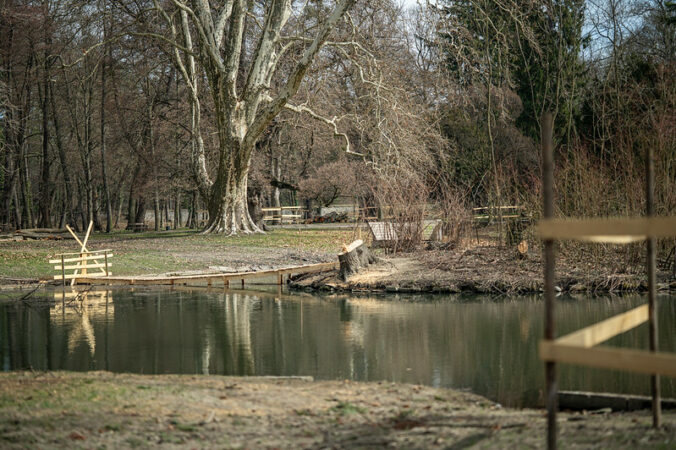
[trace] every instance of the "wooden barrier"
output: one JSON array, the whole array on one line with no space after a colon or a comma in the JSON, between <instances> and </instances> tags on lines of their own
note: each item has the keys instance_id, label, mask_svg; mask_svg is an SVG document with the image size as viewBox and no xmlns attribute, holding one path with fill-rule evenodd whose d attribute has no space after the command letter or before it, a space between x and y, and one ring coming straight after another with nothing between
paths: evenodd
<instances>
[{"instance_id":1,"label":"wooden barrier","mask_svg":"<svg viewBox=\"0 0 676 450\"><path fill-rule=\"evenodd\" d=\"M676 355L658 352L657 330L656 275L655 243L657 238L676 237L676 217L654 217L654 156L652 147L646 146L646 216L633 218L602 218L565 220L553 219L554 201L553 114L547 111L542 118L543 202L544 219L538 224L538 233L543 242L544 256L545 312L545 335L539 346L539 355L545 362L546 401L548 421L547 447L551 450L557 448L557 398L556 363L561 362L603 368L650 374L652 397L653 427L657 428L661 425L660 375L676 377ZM567 239L622 244L646 239L646 270L648 277L648 303L560 338L556 339L554 331L554 287L555 269L554 242L558 239ZM648 321L649 327L649 351L594 346Z\"/></svg>"},{"instance_id":2,"label":"wooden barrier","mask_svg":"<svg viewBox=\"0 0 676 450\"><path fill-rule=\"evenodd\" d=\"M538 225L537 230L541 239L568 239L604 243L628 243L645 240L648 236L658 238L673 237L676 233L676 217L641 217L637 218L601 218L570 220L553 219L549 220L542 220Z\"/></svg>"},{"instance_id":3,"label":"wooden barrier","mask_svg":"<svg viewBox=\"0 0 676 450\"><path fill-rule=\"evenodd\" d=\"M57 255L57 258L48 260L50 264L55 264L53 268L61 273L53 276L53 280L62 280L65 285L65 280L74 280L82 276L91 277L106 277L112 275L110 268L112 263L108 260L114 256L110 249L95 251L85 251L81 253L65 253ZM92 269L99 269L93 272L88 272ZM65 273L72 270L72 273ZM93 262L91 265L89 261Z\"/></svg>"},{"instance_id":4,"label":"wooden barrier","mask_svg":"<svg viewBox=\"0 0 676 450\"><path fill-rule=\"evenodd\" d=\"M264 221L272 221L279 220L282 225L286 219L288 221L291 223L297 223L304 216L300 214L304 209L300 206L283 206L285 207L274 208L276 207L266 208L261 208L262 212L265 214L263 218ZM284 214L284 211L295 211L297 214Z\"/></svg>"},{"instance_id":5,"label":"wooden barrier","mask_svg":"<svg viewBox=\"0 0 676 450\"><path fill-rule=\"evenodd\" d=\"M524 206L490 206L488 207L476 207L472 209L473 213L472 220L477 223L490 222L495 219L503 218L501 220L521 218L523 217Z\"/></svg>"},{"instance_id":6,"label":"wooden barrier","mask_svg":"<svg viewBox=\"0 0 676 450\"><path fill-rule=\"evenodd\" d=\"M617 335L630 330L649 320L649 305L645 304L638 307L554 340L544 340L540 342L539 349L540 356L544 361L563 362L601 368L614 369L647 374L658 374L676 377L676 355L666 353L650 352L628 349L601 347L592 348Z\"/></svg>"}]
</instances>

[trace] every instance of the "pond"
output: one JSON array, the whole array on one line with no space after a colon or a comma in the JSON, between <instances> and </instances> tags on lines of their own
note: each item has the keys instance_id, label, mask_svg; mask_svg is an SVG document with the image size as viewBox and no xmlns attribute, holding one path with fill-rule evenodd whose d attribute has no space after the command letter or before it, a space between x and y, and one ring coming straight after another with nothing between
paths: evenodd
<instances>
[{"instance_id":1,"label":"pond","mask_svg":"<svg viewBox=\"0 0 676 450\"><path fill-rule=\"evenodd\" d=\"M511 407L543 405L543 365L537 356L537 343L542 335L543 302L541 297L421 296L319 296L248 290L213 290L187 287L179 289L156 289L92 291L76 299L76 293L57 291L25 301L0 302L0 366L4 371L17 369L132 372L152 374L309 375L318 379L379 380L424 384L440 387L465 388ZM584 299L559 298L556 306L557 334L564 334L637 306L646 300L640 296ZM559 369L560 389L641 394L649 394L649 376L563 365ZM659 338L661 350L676 352L676 297L659 296ZM606 345L647 349L647 324L608 341ZM671 378L662 378L663 396L675 397L676 381Z\"/></svg>"}]
</instances>

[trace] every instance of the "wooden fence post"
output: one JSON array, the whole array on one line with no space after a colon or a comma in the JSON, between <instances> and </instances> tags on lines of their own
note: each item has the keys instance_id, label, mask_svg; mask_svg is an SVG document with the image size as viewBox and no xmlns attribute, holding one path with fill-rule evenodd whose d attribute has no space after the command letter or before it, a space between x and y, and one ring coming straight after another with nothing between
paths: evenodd
<instances>
[{"instance_id":1,"label":"wooden fence post","mask_svg":"<svg viewBox=\"0 0 676 450\"><path fill-rule=\"evenodd\" d=\"M551 112L545 112L542 117L541 126L543 194L543 215L546 220L554 217L554 168L553 145L553 116ZM554 289L555 267L554 239L545 239L544 244L544 278L545 312L544 316L545 326L545 339L551 342L555 339L554 318ZM558 410L556 364L552 361L545 361L545 368L547 423L547 447L551 450L556 449L557 429L556 419Z\"/></svg>"},{"instance_id":2,"label":"wooden fence post","mask_svg":"<svg viewBox=\"0 0 676 450\"><path fill-rule=\"evenodd\" d=\"M655 244L656 238L653 236L648 236L646 241L647 249L648 300L649 308L649 348L651 352L657 352L658 348L657 335L657 326L656 281L656 257ZM646 216L650 218L654 216L654 158L652 146L648 145L646 151ZM660 379L658 374L652 374L651 379L653 426L655 428L659 428L661 424L661 410Z\"/></svg>"}]
</instances>

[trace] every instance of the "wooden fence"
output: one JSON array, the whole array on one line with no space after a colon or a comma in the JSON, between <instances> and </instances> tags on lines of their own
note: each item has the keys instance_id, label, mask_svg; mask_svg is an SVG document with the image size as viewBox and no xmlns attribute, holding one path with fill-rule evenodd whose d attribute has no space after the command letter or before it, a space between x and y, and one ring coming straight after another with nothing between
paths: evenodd
<instances>
[{"instance_id":1,"label":"wooden fence","mask_svg":"<svg viewBox=\"0 0 676 450\"><path fill-rule=\"evenodd\" d=\"M58 275L53 275L54 280L62 280L64 285L67 280L74 280L81 277L105 277L113 275L110 271L111 264L110 259L114 256L110 249L105 250L91 251L86 251L79 253L65 253L57 255L55 259L50 259L49 263L54 264L54 269L60 272Z\"/></svg>"},{"instance_id":2,"label":"wooden fence","mask_svg":"<svg viewBox=\"0 0 676 450\"><path fill-rule=\"evenodd\" d=\"M286 221L289 223L298 223L303 217L303 208L300 206L286 206L277 208L273 207L261 209L264 214L263 221L279 221L280 225Z\"/></svg>"},{"instance_id":3,"label":"wooden fence","mask_svg":"<svg viewBox=\"0 0 676 450\"><path fill-rule=\"evenodd\" d=\"M646 151L646 216L633 218L554 219L554 174L553 115L545 112L542 122L543 182L544 218L538 225L538 235L543 240L544 252L545 318L545 335L539 346L539 355L545 362L546 399L548 415L547 445L550 450L556 448L557 425L556 418L558 406L557 402L556 363L566 363L647 374L651 375L653 426L658 428L661 422L660 375L676 377L676 355L658 352L657 330L656 274L655 242L657 238L676 237L676 217L654 217L654 156L650 146ZM648 277L648 303L557 339L554 331L555 265L554 242L562 239L570 239L591 242L620 244L646 240L646 270ZM649 351L606 347L597 345L649 321Z\"/></svg>"}]
</instances>

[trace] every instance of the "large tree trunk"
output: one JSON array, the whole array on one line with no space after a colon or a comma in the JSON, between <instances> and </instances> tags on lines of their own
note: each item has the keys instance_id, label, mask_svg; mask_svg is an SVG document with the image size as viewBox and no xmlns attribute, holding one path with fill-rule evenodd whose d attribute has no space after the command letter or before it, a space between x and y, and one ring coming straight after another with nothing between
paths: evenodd
<instances>
[{"instance_id":1,"label":"large tree trunk","mask_svg":"<svg viewBox=\"0 0 676 450\"><path fill-rule=\"evenodd\" d=\"M247 198L247 181L249 158L243 156L249 153L238 147L230 152L230 159L226 170L221 170L218 174L214 183L208 206L209 214L209 221L202 233L223 233L234 236L240 232L247 234L258 232L264 232L254 223L249 214Z\"/></svg>"},{"instance_id":2,"label":"large tree trunk","mask_svg":"<svg viewBox=\"0 0 676 450\"><path fill-rule=\"evenodd\" d=\"M40 212L38 226L45 228L52 228L50 204L51 202L51 186L50 173L51 161L49 155L49 124L48 101L48 93L50 89L50 76L48 72L48 51L46 48L45 53L45 61L43 65L43 78L42 83L43 87L40 98L42 118L42 144L41 175L39 187L39 208Z\"/></svg>"},{"instance_id":3,"label":"large tree trunk","mask_svg":"<svg viewBox=\"0 0 676 450\"><path fill-rule=\"evenodd\" d=\"M272 179L277 181L281 180L281 170L278 157L272 157L271 162L271 171ZM281 208L280 195L280 190L277 184L273 188L273 207L277 208ZM282 224L281 215L281 209L279 210L280 218L273 221L274 224Z\"/></svg>"},{"instance_id":4,"label":"large tree trunk","mask_svg":"<svg viewBox=\"0 0 676 450\"><path fill-rule=\"evenodd\" d=\"M248 234L256 232L263 232L253 221L250 216L248 208L247 195L247 180L245 175L241 180L233 180L228 183L229 187L225 192L219 195L215 193L209 203L209 221L202 233L225 233L229 235L235 235L241 232Z\"/></svg>"},{"instance_id":5,"label":"large tree trunk","mask_svg":"<svg viewBox=\"0 0 676 450\"><path fill-rule=\"evenodd\" d=\"M175 199L174 218L174 229L178 229L180 228L182 223L181 204L181 196L179 191L176 195Z\"/></svg>"},{"instance_id":6,"label":"large tree trunk","mask_svg":"<svg viewBox=\"0 0 676 450\"><path fill-rule=\"evenodd\" d=\"M73 190L70 171L66 155L66 152L63 141L60 119L57 113L56 102L54 96L54 91L51 87L49 90L49 96L52 116L52 120L54 125L56 147L58 152L59 158L64 184L65 205L67 216L66 223L70 223L78 229L75 210L73 206Z\"/></svg>"},{"instance_id":7,"label":"large tree trunk","mask_svg":"<svg viewBox=\"0 0 676 450\"><path fill-rule=\"evenodd\" d=\"M144 224L145 222L146 208L146 200L144 196L140 196L137 201L135 219L134 218L134 223Z\"/></svg>"}]
</instances>

